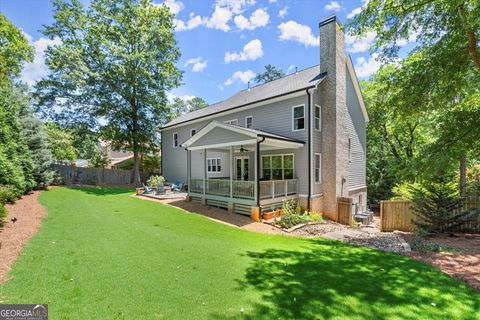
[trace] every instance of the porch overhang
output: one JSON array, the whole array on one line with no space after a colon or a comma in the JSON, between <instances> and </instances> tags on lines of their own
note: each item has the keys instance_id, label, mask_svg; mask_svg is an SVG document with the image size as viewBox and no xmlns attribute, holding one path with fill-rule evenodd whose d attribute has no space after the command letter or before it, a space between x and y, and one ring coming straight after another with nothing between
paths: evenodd
<instances>
[{"instance_id":1,"label":"porch overhang","mask_svg":"<svg viewBox=\"0 0 480 320\"><path fill-rule=\"evenodd\" d=\"M194 135L184 142L181 146L187 150L216 149L228 148L233 146L240 146L256 144L257 142L262 141L262 147L267 148L282 148L295 149L303 147L306 142L273 134L263 131L226 124L216 121L212 121Z\"/></svg>"}]
</instances>

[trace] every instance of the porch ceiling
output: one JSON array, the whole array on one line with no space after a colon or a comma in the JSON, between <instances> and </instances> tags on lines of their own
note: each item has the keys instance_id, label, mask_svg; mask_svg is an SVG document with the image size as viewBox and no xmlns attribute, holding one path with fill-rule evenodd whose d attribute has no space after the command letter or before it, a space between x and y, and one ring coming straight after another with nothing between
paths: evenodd
<instances>
[{"instance_id":1,"label":"porch ceiling","mask_svg":"<svg viewBox=\"0 0 480 320\"><path fill-rule=\"evenodd\" d=\"M211 149L228 149L231 147L253 145L260 141L262 149L270 149L299 148L304 146L305 142L281 136L258 130L240 127L238 126L226 124L216 121L212 121L181 145L188 150Z\"/></svg>"}]
</instances>

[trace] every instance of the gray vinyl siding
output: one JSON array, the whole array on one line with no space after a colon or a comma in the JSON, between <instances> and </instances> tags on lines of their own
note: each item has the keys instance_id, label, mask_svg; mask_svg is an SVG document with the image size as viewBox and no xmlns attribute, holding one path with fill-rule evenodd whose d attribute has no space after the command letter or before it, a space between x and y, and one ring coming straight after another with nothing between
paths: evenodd
<instances>
[{"instance_id":1,"label":"gray vinyl siding","mask_svg":"<svg viewBox=\"0 0 480 320\"><path fill-rule=\"evenodd\" d=\"M176 128L165 129L162 133L162 153L163 173L167 181L187 181L186 152L182 147L173 148L173 133L178 133L179 146L190 137L190 130L195 128L197 133L206 125L213 120L222 122L231 120L238 119L238 126L245 127L245 117L249 116L253 116L253 128L275 134L280 135L302 141L306 141L307 137L307 129L299 131L292 131L292 106L305 105L305 118L307 115L307 95L305 95L233 113L225 115L219 114L216 118L184 125ZM300 193L306 194L308 190L307 172L308 168L307 157L308 153L307 144L305 146L295 151L295 172L300 182ZM197 172L192 170L192 177L198 173L198 166L203 166L203 158L198 156L194 156L192 151L192 168L196 167ZM252 168L255 164L251 159ZM225 172L226 176L229 176L229 172ZM229 157L228 153L222 156Z\"/></svg>"},{"instance_id":2,"label":"gray vinyl siding","mask_svg":"<svg viewBox=\"0 0 480 320\"><path fill-rule=\"evenodd\" d=\"M233 131L217 127L211 130L209 134L204 136L200 138L191 145L191 147L209 145L222 144L231 142L248 140L253 138Z\"/></svg>"},{"instance_id":3,"label":"gray vinyl siding","mask_svg":"<svg viewBox=\"0 0 480 320\"><path fill-rule=\"evenodd\" d=\"M347 68L346 85L346 100L349 117L347 117L347 125L349 133L349 137L351 140L351 160L349 164L349 174L348 181L350 189L353 189L366 186L366 129L365 120L350 76Z\"/></svg>"}]
</instances>

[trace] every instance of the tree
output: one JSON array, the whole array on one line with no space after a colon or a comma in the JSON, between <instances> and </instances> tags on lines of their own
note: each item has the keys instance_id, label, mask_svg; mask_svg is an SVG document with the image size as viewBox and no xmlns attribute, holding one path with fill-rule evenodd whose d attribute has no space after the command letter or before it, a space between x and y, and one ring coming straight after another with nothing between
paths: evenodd
<instances>
[{"instance_id":1,"label":"tree","mask_svg":"<svg viewBox=\"0 0 480 320\"><path fill-rule=\"evenodd\" d=\"M28 41L19 29L9 22L4 15L0 12L0 85L10 81L11 77L19 75L23 65L26 62L30 62L33 58L33 48L29 45Z\"/></svg>"},{"instance_id":2,"label":"tree","mask_svg":"<svg viewBox=\"0 0 480 320\"><path fill-rule=\"evenodd\" d=\"M112 141L112 148L130 150L134 153L134 182L140 183L139 167L141 154L157 148L159 143L157 128L168 120L168 112L166 92L180 84L181 73L174 64L181 56L174 37L174 25L173 16L166 6L153 6L150 0L93 0L87 10L78 0L54 0L54 23L44 28L44 34L51 38L58 37L62 43L46 49L46 63L51 72L48 77L37 84L38 107L44 117L61 121L62 125L66 122L83 123L96 128L105 140Z\"/></svg>"},{"instance_id":3,"label":"tree","mask_svg":"<svg viewBox=\"0 0 480 320\"><path fill-rule=\"evenodd\" d=\"M198 97L194 97L190 99L186 99L179 97L175 97L171 103L169 103L169 109L170 111L169 120L172 120L184 114L204 108L208 106L208 105L202 98Z\"/></svg>"},{"instance_id":4,"label":"tree","mask_svg":"<svg viewBox=\"0 0 480 320\"><path fill-rule=\"evenodd\" d=\"M278 69L275 67L269 64L268 64L264 66L265 68L265 72L258 74L255 78L255 82L261 84L269 82L280 78L284 76L284 73L282 69Z\"/></svg>"},{"instance_id":5,"label":"tree","mask_svg":"<svg viewBox=\"0 0 480 320\"><path fill-rule=\"evenodd\" d=\"M445 169L446 164L451 169L454 162L463 164L468 154L472 153L475 147L471 142L480 140L480 118L476 117L464 124L460 120L466 115L476 115L475 96L479 93L480 69L480 51L479 47L480 27L480 7L475 0L465 1L436 0L390 1L373 0L368 2L364 10L347 25L353 35L364 35L368 32L374 32L378 39L371 51L377 51L383 61L396 60L399 67L396 74L389 79L398 89L395 95L402 101L397 111L404 115L419 116L425 113L434 114L436 123L432 123L436 130L432 145L423 155L423 165L417 172L432 172ZM399 62L397 58L401 42L416 38L416 46L407 59ZM461 165L462 171L467 167Z\"/></svg>"},{"instance_id":6,"label":"tree","mask_svg":"<svg viewBox=\"0 0 480 320\"><path fill-rule=\"evenodd\" d=\"M73 146L73 138L72 133L62 128L58 124L51 122L45 124L45 130L47 134L50 148L52 156L55 160L75 160L77 157L77 150Z\"/></svg>"}]
</instances>

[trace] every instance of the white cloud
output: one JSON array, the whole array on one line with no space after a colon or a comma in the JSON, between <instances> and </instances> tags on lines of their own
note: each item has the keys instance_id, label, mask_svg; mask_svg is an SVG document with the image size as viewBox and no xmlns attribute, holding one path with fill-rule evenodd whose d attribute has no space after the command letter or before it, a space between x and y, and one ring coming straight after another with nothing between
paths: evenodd
<instances>
[{"instance_id":1,"label":"white cloud","mask_svg":"<svg viewBox=\"0 0 480 320\"><path fill-rule=\"evenodd\" d=\"M234 14L239 14L255 4L257 0L217 0L216 3L218 6L226 8Z\"/></svg>"},{"instance_id":2,"label":"white cloud","mask_svg":"<svg viewBox=\"0 0 480 320\"><path fill-rule=\"evenodd\" d=\"M357 75L360 78L366 78L372 75L378 71L382 65L380 61L377 60L379 54L375 53L368 58L368 60L364 57L360 57L356 59L356 63L354 67Z\"/></svg>"},{"instance_id":3,"label":"white cloud","mask_svg":"<svg viewBox=\"0 0 480 320\"><path fill-rule=\"evenodd\" d=\"M406 45L407 44L412 42L416 42L417 38L420 34L420 32L418 31L412 31L409 35L407 39L399 39L401 40L397 41L397 45L402 46Z\"/></svg>"},{"instance_id":4,"label":"white cloud","mask_svg":"<svg viewBox=\"0 0 480 320\"><path fill-rule=\"evenodd\" d=\"M228 23L232 18L233 15L231 11L227 8L216 5L213 13L211 17L207 18L205 21L205 26L208 28L216 29L220 30L225 31L225 32L230 30L230 25L229 27Z\"/></svg>"},{"instance_id":5,"label":"white cloud","mask_svg":"<svg viewBox=\"0 0 480 320\"><path fill-rule=\"evenodd\" d=\"M190 65L192 65L192 71L195 72L201 72L206 68L208 60L207 62L207 60L203 60L203 62L201 57L196 57L198 58L192 58L187 61L184 66L187 67Z\"/></svg>"},{"instance_id":6,"label":"white cloud","mask_svg":"<svg viewBox=\"0 0 480 320\"><path fill-rule=\"evenodd\" d=\"M262 43L259 39L254 39L246 44L241 52L226 52L224 58L225 64L233 61L240 61L255 60L263 56L263 52Z\"/></svg>"},{"instance_id":7,"label":"white cloud","mask_svg":"<svg viewBox=\"0 0 480 320\"><path fill-rule=\"evenodd\" d=\"M347 14L347 19L350 19L357 15L362 11L362 7L358 7L358 8L353 9L351 12Z\"/></svg>"},{"instance_id":8,"label":"white cloud","mask_svg":"<svg viewBox=\"0 0 480 320\"><path fill-rule=\"evenodd\" d=\"M347 33L345 36L345 42L347 49L348 52L355 53L364 52L369 50L371 46L375 43L376 39L376 33L372 31L366 33L363 37L352 36L352 35Z\"/></svg>"},{"instance_id":9,"label":"white cloud","mask_svg":"<svg viewBox=\"0 0 480 320\"><path fill-rule=\"evenodd\" d=\"M236 81L240 81L246 84L247 83L253 80L256 75L256 73L251 70L248 70L244 71L237 71L233 73L233 75L224 82L224 86L229 86L232 84Z\"/></svg>"},{"instance_id":10,"label":"white cloud","mask_svg":"<svg viewBox=\"0 0 480 320\"><path fill-rule=\"evenodd\" d=\"M185 23L184 21L178 19L174 19L175 26L175 30L177 31L181 31L190 30L195 28L203 24L204 23L204 19L200 16L199 15L195 16L192 12L190 15L190 19Z\"/></svg>"},{"instance_id":11,"label":"white cloud","mask_svg":"<svg viewBox=\"0 0 480 320\"><path fill-rule=\"evenodd\" d=\"M279 40L289 41L295 41L305 45L306 46L319 46L319 38L314 36L310 27L305 25L300 24L292 20L285 23L281 23L278 27L280 31Z\"/></svg>"},{"instance_id":12,"label":"white cloud","mask_svg":"<svg viewBox=\"0 0 480 320\"><path fill-rule=\"evenodd\" d=\"M163 5L167 6L174 15L178 14L184 7L183 3L179 1L173 0L165 0L162 5ZM157 5L159 4L155 4L153 5Z\"/></svg>"},{"instance_id":13,"label":"white cloud","mask_svg":"<svg viewBox=\"0 0 480 320\"><path fill-rule=\"evenodd\" d=\"M331 2L325 5L324 8L325 10L330 11L338 12L339 11L343 8L342 7L337 1L331 1Z\"/></svg>"},{"instance_id":14,"label":"white cloud","mask_svg":"<svg viewBox=\"0 0 480 320\"><path fill-rule=\"evenodd\" d=\"M35 41L33 39L29 34L24 33L29 42L34 48L34 58L33 62L25 64L21 74L21 79L30 86L32 86L38 81L44 77L48 75L48 69L45 63L45 55L44 51L48 46L57 45L61 44L61 40L58 38L51 40L47 38L42 37Z\"/></svg>"},{"instance_id":15,"label":"white cloud","mask_svg":"<svg viewBox=\"0 0 480 320\"><path fill-rule=\"evenodd\" d=\"M249 18L244 17L243 15L239 15L235 16L234 21L237 27L241 30L247 29L249 30L253 30L259 27L263 27L267 25L269 22L269 18L270 18L266 10L264 9L256 9Z\"/></svg>"},{"instance_id":16,"label":"white cloud","mask_svg":"<svg viewBox=\"0 0 480 320\"><path fill-rule=\"evenodd\" d=\"M172 103L175 98L179 98L186 101L194 98L197 96L189 95L177 95L170 92L168 92L167 95L167 99Z\"/></svg>"},{"instance_id":17,"label":"white cloud","mask_svg":"<svg viewBox=\"0 0 480 320\"><path fill-rule=\"evenodd\" d=\"M283 7L283 8L279 10L278 15L279 17L283 19L288 13L288 6L287 6Z\"/></svg>"}]
</instances>

